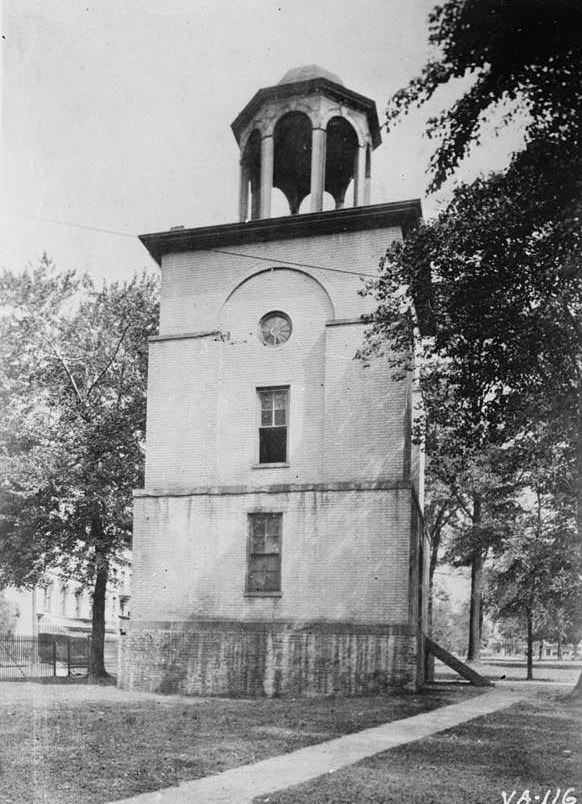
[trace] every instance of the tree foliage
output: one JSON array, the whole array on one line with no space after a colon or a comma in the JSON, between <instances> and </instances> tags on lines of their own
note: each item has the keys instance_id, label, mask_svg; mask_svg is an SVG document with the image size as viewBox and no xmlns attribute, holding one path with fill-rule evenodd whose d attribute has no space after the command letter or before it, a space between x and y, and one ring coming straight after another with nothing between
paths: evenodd
<instances>
[{"instance_id":1,"label":"tree foliage","mask_svg":"<svg viewBox=\"0 0 582 804\"><path fill-rule=\"evenodd\" d=\"M440 187L479 140L486 118L502 110L508 122L520 110L525 142L506 170L456 187L446 208L434 220L416 227L402 244L393 245L382 262L380 279L369 288L377 303L362 356L385 353L397 374L417 366L424 375L428 427L436 428L435 454L462 469L451 488L473 475L492 450L507 449L514 456L515 486L520 486L519 467L532 456L531 444L542 443L560 466L553 479L571 515L577 495L578 545L582 547L582 192L582 85L580 76L582 3L556 0L448 0L434 10L429 19L429 38L435 53L420 74L390 100L387 115L389 126L411 107L425 103L439 87L461 77L473 82L454 105L428 122L428 134L440 140L430 166L432 190ZM482 511L489 497L476 488ZM484 538L482 520L472 533ZM438 459L428 464L438 472L442 464Z\"/></svg>"},{"instance_id":2,"label":"tree foliage","mask_svg":"<svg viewBox=\"0 0 582 804\"><path fill-rule=\"evenodd\" d=\"M434 593L433 616L433 631L431 637L437 643L456 655L462 655L466 647L468 635L468 609L467 605L455 606L446 589L436 583Z\"/></svg>"},{"instance_id":3,"label":"tree foliage","mask_svg":"<svg viewBox=\"0 0 582 804\"><path fill-rule=\"evenodd\" d=\"M5 271L0 277L0 295L3 301L0 319L0 402L4 413L0 427L1 478L0 483L0 583L27 587L41 582L48 567L93 586L93 674L104 674L103 655L105 593L112 562L131 544L132 489L142 484L144 456L147 359L147 336L156 332L158 304L156 280L143 275L128 283L107 283L98 289L88 277L57 271L46 256L35 269L16 275Z\"/></svg>"},{"instance_id":4,"label":"tree foliage","mask_svg":"<svg viewBox=\"0 0 582 804\"><path fill-rule=\"evenodd\" d=\"M527 636L527 678L533 678L533 639L545 639L562 643L570 637L575 641L580 628L580 605L582 601L582 583L575 551L572 547L574 540L570 521L561 516L555 505L538 491L532 504L526 505L515 527L505 542L488 574L487 605L495 620L511 618L524 623Z\"/></svg>"},{"instance_id":5,"label":"tree foliage","mask_svg":"<svg viewBox=\"0 0 582 804\"><path fill-rule=\"evenodd\" d=\"M443 139L431 162L432 189L437 189L455 170L474 144L479 143L483 124L496 108L502 107L508 121L517 110L528 111L524 132L527 142L550 140L560 144L580 142L581 80L579 66L582 60L582 44L579 32L582 28L582 4L576 0L448 0L435 8L429 17L429 41L435 53L417 77L393 96L388 106L387 117L390 126L412 106L421 105L430 99L438 88L455 80L470 76L473 85L451 107L428 122L427 134Z\"/></svg>"}]
</instances>

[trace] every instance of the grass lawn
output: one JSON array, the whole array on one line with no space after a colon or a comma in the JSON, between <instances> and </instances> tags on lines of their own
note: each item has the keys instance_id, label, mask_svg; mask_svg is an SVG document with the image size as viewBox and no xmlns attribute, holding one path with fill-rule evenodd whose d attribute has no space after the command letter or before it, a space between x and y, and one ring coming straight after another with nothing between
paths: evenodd
<instances>
[{"instance_id":1,"label":"grass lawn","mask_svg":"<svg viewBox=\"0 0 582 804\"><path fill-rule=\"evenodd\" d=\"M398 695L361 698L250 700L178 698L125 692L110 686L92 686L80 682L52 684L1 682L0 687L0 803L5 804L98 804L169 786L290 751L342 735L423 712L479 694L474 689L453 687L417 695Z\"/></svg>"},{"instance_id":2,"label":"grass lawn","mask_svg":"<svg viewBox=\"0 0 582 804\"><path fill-rule=\"evenodd\" d=\"M256 797L255 804L268 801L272 804L437 804L574 804L582 799L582 707L567 702L555 691L546 691L535 700L521 703L432 736L388 751L310 783L268 797Z\"/></svg>"},{"instance_id":3,"label":"grass lawn","mask_svg":"<svg viewBox=\"0 0 582 804\"><path fill-rule=\"evenodd\" d=\"M539 660L535 659L533 665L533 683L540 682L557 682L574 686L582 668L582 663L578 661L562 661L554 659ZM489 657L484 659L478 664L472 666L483 675L495 681L501 678L512 681L525 681L527 674L527 670L525 657L513 658ZM440 680L452 680L458 677L454 671L437 661L435 665L435 679ZM552 804L551 800L546 804Z\"/></svg>"}]
</instances>

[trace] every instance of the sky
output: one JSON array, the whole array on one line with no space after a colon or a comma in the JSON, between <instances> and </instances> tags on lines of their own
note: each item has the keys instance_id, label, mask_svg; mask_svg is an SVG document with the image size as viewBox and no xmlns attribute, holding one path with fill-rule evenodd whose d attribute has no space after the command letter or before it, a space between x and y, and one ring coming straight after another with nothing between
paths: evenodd
<instances>
[{"instance_id":1,"label":"sky","mask_svg":"<svg viewBox=\"0 0 582 804\"><path fill-rule=\"evenodd\" d=\"M18 272L46 251L60 268L86 271L98 280L127 279L136 271L157 269L136 235L182 225L192 227L234 222L237 218L239 152L230 124L259 88L275 85L294 66L317 64L338 75L349 88L376 101L381 124L389 96L419 72L429 55L426 20L434 0L115 0L4 0L2 14L2 108L0 186L0 266ZM423 135L427 116L450 102L459 88L450 87L426 107L407 116L374 153L372 203L421 198L425 216L433 215L451 188L434 197L426 198L426 170L434 145ZM466 174L502 165L508 151L507 141L493 138Z\"/></svg>"}]
</instances>

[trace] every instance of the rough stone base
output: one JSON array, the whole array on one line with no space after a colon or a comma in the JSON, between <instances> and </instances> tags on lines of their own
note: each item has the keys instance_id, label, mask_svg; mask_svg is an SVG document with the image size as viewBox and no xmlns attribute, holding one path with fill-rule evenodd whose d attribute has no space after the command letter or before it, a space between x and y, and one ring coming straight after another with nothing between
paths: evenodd
<instances>
[{"instance_id":1,"label":"rough stone base","mask_svg":"<svg viewBox=\"0 0 582 804\"><path fill-rule=\"evenodd\" d=\"M368 626L339 623L299 626L283 623L188 622L183 624L153 623L148 627L133 628L122 640L119 685L123 688L154 692L201 696L251 697L357 695L376 694L392 687L416 690L422 681L418 678L417 639L406 626Z\"/></svg>"}]
</instances>

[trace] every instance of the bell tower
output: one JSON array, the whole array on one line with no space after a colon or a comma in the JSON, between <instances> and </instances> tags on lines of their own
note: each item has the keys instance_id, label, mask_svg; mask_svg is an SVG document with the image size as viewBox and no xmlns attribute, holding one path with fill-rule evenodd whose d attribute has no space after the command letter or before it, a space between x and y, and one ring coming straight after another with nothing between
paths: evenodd
<instances>
[{"instance_id":1,"label":"bell tower","mask_svg":"<svg viewBox=\"0 0 582 804\"><path fill-rule=\"evenodd\" d=\"M422 215L418 199L370 205L371 152L381 143L375 102L346 88L339 78L316 66L289 70L278 84L259 90L231 125L240 150L239 221L211 226L173 229L141 236L141 241L161 267L160 334L150 339L145 487L134 492L132 616L122 648L120 685L135 689L196 695L270 696L355 695L381 692L395 686L417 689L423 682L428 547L422 521L422 458L412 438L416 391L411 375L396 383L387 360L377 359L368 367L353 358L363 342L371 300L361 295L362 277L371 275L390 243L398 240ZM288 214L271 216L286 203Z\"/></svg>"},{"instance_id":2,"label":"bell tower","mask_svg":"<svg viewBox=\"0 0 582 804\"><path fill-rule=\"evenodd\" d=\"M271 200L273 188L281 190L289 205L289 214L294 215L300 211L321 212L324 207L324 192L330 195L336 210L348 206L364 206L370 204L371 152L382 142L375 103L371 100L346 88L338 77L326 70L313 65L289 70L277 85L259 90L233 122L232 128L240 149L240 173L239 218L241 222L271 217Z\"/></svg>"}]
</instances>

